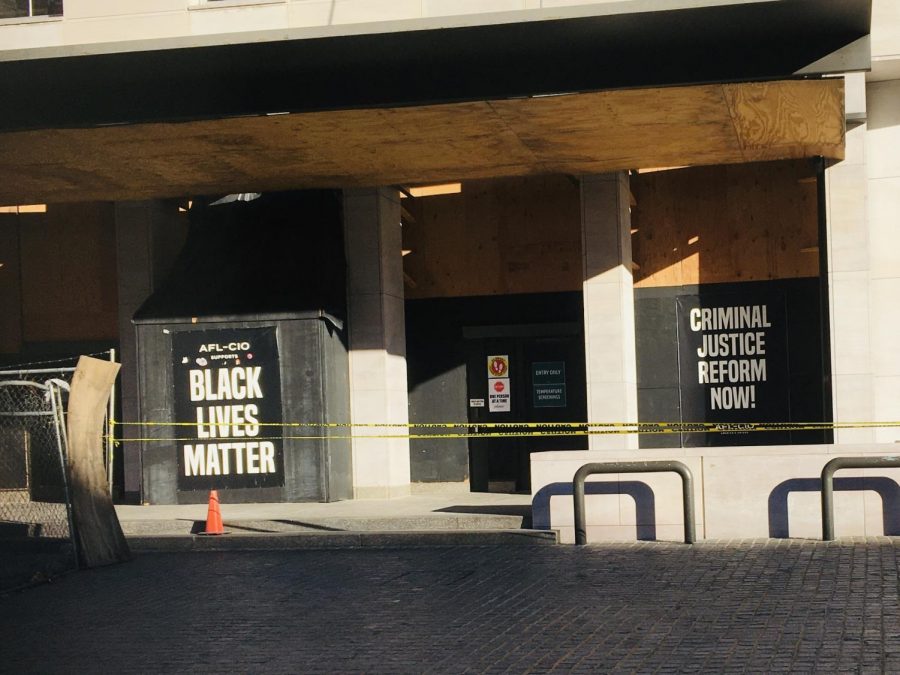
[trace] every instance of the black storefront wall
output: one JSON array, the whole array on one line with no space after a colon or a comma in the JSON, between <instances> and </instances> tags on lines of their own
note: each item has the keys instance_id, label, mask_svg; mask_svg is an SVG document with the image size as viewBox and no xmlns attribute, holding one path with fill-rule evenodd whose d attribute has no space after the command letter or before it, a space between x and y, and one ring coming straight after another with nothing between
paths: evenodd
<instances>
[{"instance_id":1,"label":"black storefront wall","mask_svg":"<svg viewBox=\"0 0 900 675\"><path fill-rule=\"evenodd\" d=\"M641 447L680 447L790 444L827 442L828 434L820 431L783 431L747 432L740 425L752 422L779 422L829 421L824 399L826 378L823 354L819 279L804 278L767 281L659 288L635 289L635 302L639 415L641 422L712 422L730 425L728 432L644 435L640 438Z\"/></svg>"},{"instance_id":2,"label":"black storefront wall","mask_svg":"<svg viewBox=\"0 0 900 675\"><path fill-rule=\"evenodd\" d=\"M504 354L513 347L485 343L487 335L507 334L513 341L536 330L543 336L555 335L560 326L577 326L579 334L583 319L583 305L581 292L524 294L407 300L405 306L410 423L465 422L471 414L469 390L470 381L482 387L488 386L483 356L490 354ZM463 438L415 439L410 441L411 478L413 482L457 482L470 479L470 440ZM535 393L530 379L526 377L531 363L560 360L556 356L536 355L534 359L522 359L523 366L517 366L514 382L521 379L522 390L516 394L516 402L532 401ZM579 355L581 372L574 365L567 369L568 395L574 405L577 389L584 398L583 355ZM577 421L567 417L573 413L570 407L539 407L538 411L546 415L549 421ZM529 447L537 450L570 449L565 439L549 438ZM477 393L472 396L484 398L487 393ZM567 418L555 420L556 413Z\"/></svg>"},{"instance_id":3,"label":"black storefront wall","mask_svg":"<svg viewBox=\"0 0 900 675\"><path fill-rule=\"evenodd\" d=\"M343 250L340 193L324 190L264 194L256 199L214 205L215 199L194 199L186 244L174 263L171 275L134 315L138 363L142 469L143 501L154 503L196 503L206 501L210 489L226 490L223 500L238 502L327 501L352 498L351 450L346 427L324 425L349 423L349 375L346 330L346 267Z\"/></svg>"}]
</instances>

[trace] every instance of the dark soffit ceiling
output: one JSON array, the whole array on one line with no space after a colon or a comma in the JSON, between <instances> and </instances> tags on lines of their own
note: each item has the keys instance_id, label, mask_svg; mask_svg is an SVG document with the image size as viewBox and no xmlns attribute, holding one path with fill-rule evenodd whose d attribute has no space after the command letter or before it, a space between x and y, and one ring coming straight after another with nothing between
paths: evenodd
<instances>
[{"instance_id":1,"label":"dark soffit ceiling","mask_svg":"<svg viewBox=\"0 0 900 675\"><path fill-rule=\"evenodd\" d=\"M211 119L272 113L411 106L629 88L793 78L807 65L869 35L872 0L773 0L699 7L461 27L48 58L0 62L0 85L15 96L0 96L0 131Z\"/></svg>"}]
</instances>

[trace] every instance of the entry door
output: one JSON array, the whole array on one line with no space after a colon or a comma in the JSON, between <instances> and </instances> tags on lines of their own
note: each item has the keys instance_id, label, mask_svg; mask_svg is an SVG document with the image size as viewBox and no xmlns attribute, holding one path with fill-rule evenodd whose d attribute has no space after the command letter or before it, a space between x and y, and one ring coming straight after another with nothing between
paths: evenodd
<instances>
[{"instance_id":1,"label":"entry door","mask_svg":"<svg viewBox=\"0 0 900 675\"><path fill-rule=\"evenodd\" d=\"M468 417L470 423L586 422L586 395L583 339L579 331L566 331L570 334L546 334L528 335L527 331L540 332L538 327L508 327L506 332L523 334L476 337L467 340ZM537 451L587 449L586 436L526 437L487 437L470 439L470 483L472 491L530 492L530 453ZM477 427L480 433L491 434L503 431L522 432L534 431L525 427L501 428ZM565 427L569 431L583 430L585 427Z\"/></svg>"}]
</instances>

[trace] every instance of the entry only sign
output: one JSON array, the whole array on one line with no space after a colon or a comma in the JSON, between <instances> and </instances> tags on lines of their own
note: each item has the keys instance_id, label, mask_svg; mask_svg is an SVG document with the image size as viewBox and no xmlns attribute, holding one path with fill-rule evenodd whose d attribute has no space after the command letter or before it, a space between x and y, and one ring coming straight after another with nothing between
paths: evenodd
<instances>
[{"instance_id":1,"label":"entry only sign","mask_svg":"<svg viewBox=\"0 0 900 675\"><path fill-rule=\"evenodd\" d=\"M532 362L533 407L537 408L544 407L567 407L567 400L565 366L565 362L555 362Z\"/></svg>"},{"instance_id":2,"label":"entry only sign","mask_svg":"<svg viewBox=\"0 0 900 675\"><path fill-rule=\"evenodd\" d=\"M177 444L178 472L178 488L183 491L222 488L250 488L279 487L284 485L283 452L280 438L282 422L279 359L274 327L177 332L173 336L173 379L175 411L179 440Z\"/></svg>"}]
</instances>

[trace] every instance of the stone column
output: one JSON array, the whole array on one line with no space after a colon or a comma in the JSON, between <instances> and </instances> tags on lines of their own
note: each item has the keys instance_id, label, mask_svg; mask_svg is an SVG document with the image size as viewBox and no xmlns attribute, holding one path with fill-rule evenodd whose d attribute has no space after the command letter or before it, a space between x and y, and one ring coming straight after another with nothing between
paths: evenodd
<instances>
[{"instance_id":1,"label":"stone column","mask_svg":"<svg viewBox=\"0 0 900 675\"><path fill-rule=\"evenodd\" d=\"M900 311L897 306L900 295L900 228L897 223L900 212L900 79L867 83L867 98L868 116L866 154L868 186L869 282L869 307L870 343L873 383L874 421L887 422L900 420ZM876 428L874 440L879 443L897 443L900 439L900 427Z\"/></svg>"},{"instance_id":2,"label":"stone column","mask_svg":"<svg viewBox=\"0 0 900 675\"><path fill-rule=\"evenodd\" d=\"M351 422L359 424L408 424L408 407L400 204L398 191L386 188L345 190L344 195L344 220L348 275L348 301L349 307ZM408 495L410 491L410 460L408 439L356 438L352 442L355 498L384 499ZM406 427L357 428L354 433L406 434Z\"/></svg>"},{"instance_id":3,"label":"stone column","mask_svg":"<svg viewBox=\"0 0 900 675\"><path fill-rule=\"evenodd\" d=\"M855 119L865 121L848 129L846 137L846 158L826 171L829 278L831 323L834 421L839 422L893 422L897 420L900 395L900 351L897 337L900 332L900 314L897 310L897 299L900 295L900 231L897 226L897 215L900 210L900 162L897 151L900 144L900 79L866 83L865 108L856 111ZM900 429L894 427L835 430L835 443L892 443L900 441Z\"/></svg>"},{"instance_id":4,"label":"stone column","mask_svg":"<svg viewBox=\"0 0 900 675\"><path fill-rule=\"evenodd\" d=\"M625 172L581 177L583 283L588 422L637 422L637 387L630 221L630 195L628 177ZM637 448L637 434L623 435L598 435L590 437L590 450Z\"/></svg>"},{"instance_id":5,"label":"stone column","mask_svg":"<svg viewBox=\"0 0 900 675\"><path fill-rule=\"evenodd\" d=\"M869 300L869 239L867 211L868 185L866 174L866 125L862 124L848 130L846 137L846 155L843 161L826 170L825 175L827 202L826 206L829 309L830 319L833 418L835 422L865 422L873 419L873 377L872 373ZM873 443L875 430L870 428L834 430L834 443Z\"/></svg>"},{"instance_id":6,"label":"stone column","mask_svg":"<svg viewBox=\"0 0 900 675\"><path fill-rule=\"evenodd\" d=\"M159 201L116 202L115 209L117 260L119 331L119 360L122 365L116 389L121 403L121 421L138 421L138 380L135 331L131 319L136 311L168 273L172 262L183 244L187 226L187 214L179 214L175 202ZM123 449L124 467L124 490L127 495L136 496L140 494L142 481L140 444L126 442ZM129 435L135 428L124 427Z\"/></svg>"}]
</instances>

